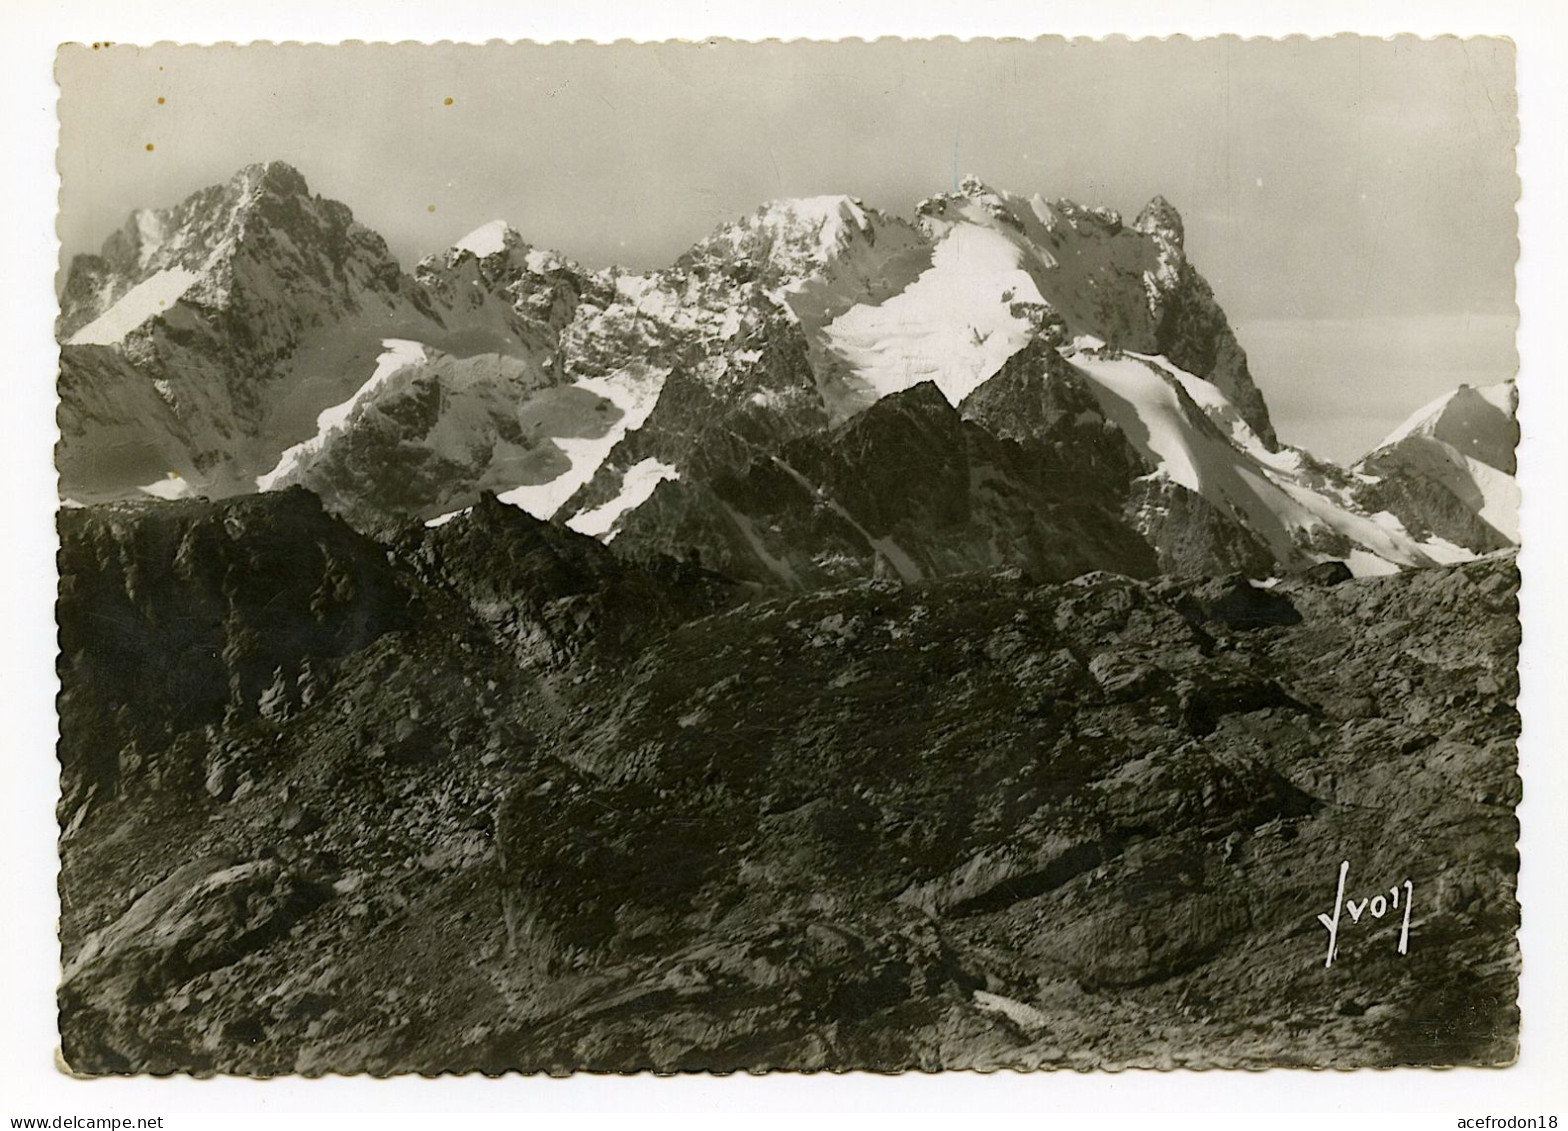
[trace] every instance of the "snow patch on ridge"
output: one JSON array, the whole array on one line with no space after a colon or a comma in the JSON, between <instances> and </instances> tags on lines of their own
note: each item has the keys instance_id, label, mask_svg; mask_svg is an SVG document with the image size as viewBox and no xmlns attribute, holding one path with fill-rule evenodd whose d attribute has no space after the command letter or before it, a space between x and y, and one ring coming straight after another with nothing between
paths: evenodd
<instances>
[{"instance_id":1,"label":"snow patch on ridge","mask_svg":"<svg viewBox=\"0 0 1568 1131\"><path fill-rule=\"evenodd\" d=\"M466 507L448 512L427 520L423 525L428 528L434 528L442 526L459 516L467 513L473 508Z\"/></svg>"},{"instance_id":2,"label":"snow patch on ridge","mask_svg":"<svg viewBox=\"0 0 1568 1131\"><path fill-rule=\"evenodd\" d=\"M1504 414L1510 416L1515 415L1516 410L1515 399L1516 391L1514 382L1510 381L1486 386L1474 387L1474 392Z\"/></svg>"},{"instance_id":3,"label":"snow patch on ridge","mask_svg":"<svg viewBox=\"0 0 1568 1131\"><path fill-rule=\"evenodd\" d=\"M557 437L553 442L572 461L569 469L546 483L520 486L498 494L498 500L523 509L538 519L549 520L562 505L591 478L626 433L641 427L657 403L669 371L661 369L647 369L639 365L628 367L604 377L583 378L572 385L610 401L622 414L602 436L587 438Z\"/></svg>"},{"instance_id":4,"label":"snow patch on ridge","mask_svg":"<svg viewBox=\"0 0 1568 1131\"><path fill-rule=\"evenodd\" d=\"M144 269L150 265L160 249L165 239L162 219L155 209L142 209L135 211L132 215L137 228L139 245L138 252L138 266Z\"/></svg>"},{"instance_id":5,"label":"snow patch on ridge","mask_svg":"<svg viewBox=\"0 0 1568 1131\"><path fill-rule=\"evenodd\" d=\"M1522 496L1517 480L1512 476L1472 457L1463 456L1465 466L1475 487L1480 493L1483 503L1478 513L1482 519L1515 544L1521 541L1519 518Z\"/></svg>"},{"instance_id":6,"label":"snow patch on ridge","mask_svg":"<svg viewBox=\"0 0 1568 1131\"><path fill-rule=\"evenodd\" d=\"M273 470L256 479L257 490L269 490L297 467L304 458L320 451L331 434L346 425L357 406L377 387L401 369L424 361L427 355L423 344L411 340L387 338L382 341L384 352L379 355L376 366L370 377L346 401L323 410L318 414L316 435L285 450Z\"/></svg>"},{"instance_id":7,"label":"snow patch on ridge","mask_svg":"<svg viewBox=\"0 0 1568 1131\"><path fill-rule=\"evenodd\" d=\"M1125 355L1166 370L1205 414L1230 440L1237 447L1264 463L1278 466L1283 470L1298 470L1301 462L1299 453L1291 449L1271 452L1221 390L1214 384L1176 366L1162 355L1150 355L1127 351Z\"/></svg>"},{"instance_id":8,"label":"snow patch on ridge","mask_svg":"<svg viewBox=\"0 0 1568 1131\"><path fill-rule=\"evenodd\" d=\"M74 333L66 343L72 345L113 345L121 343L128 334L181 298L200 277L196 272L182 267L175 267L156 272L127 292L107 310Z\"/></svg>"},{"instance_id":9,"label":"snow patch on ridge","mask_svg":"<svg viewBox=\"0 0 1568 1131\"><path fill-rule=\"evenodd\" d=\"M477 228L453 245L454 251L468 251L482 259L505 250L505 238L510 226L503 220L493 220Z\"/></svg>"},{"instance_id":10,"label":"snow patch on ridge","mask_svg":"<svg viewBox=\"0 0 1568 1131\"><path fill-rule=\"evenodd\" d=\"M567 522L568 527L580 533L610 541L614 538L613 526L621 516L646 502L661 481L679 479L680 475L675 468L655 458L647 458L627 469L623 478L619 494L609 501L590 510L579 513Z\"/></svg>"}]
</instances>

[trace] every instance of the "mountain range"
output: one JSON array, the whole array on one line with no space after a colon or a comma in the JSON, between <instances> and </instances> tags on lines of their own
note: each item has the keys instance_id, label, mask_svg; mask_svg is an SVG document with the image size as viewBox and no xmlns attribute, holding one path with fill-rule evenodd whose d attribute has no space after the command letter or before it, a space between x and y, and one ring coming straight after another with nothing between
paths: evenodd
<instances>
[{"instance_id":1,"label":"mountain range","mask_svg":"<svg viewBox=\"0 0 1568 1131\"><path fill-rule=\"evenodd\" d=\"M899 220L844 196L777 202L716 231L662 271L589 270L495 222L403 272L381 239L276 162L130 222L69 272L61 301L59 595L60 1052L73 1073L622 1072L1509 1064L1519 1041L1517 399L1513 382L1457 390L1424 407L1350 468L1280 442L1235 333L1185 250L1181 217L1158 197L1135 218L965 182Z\"/></svg>"},{"instance_id":2,"label":"mountain range","mask_svg":"<svg viewBox=\"0 0 1568 1131\"><path fill-rule=\"evenodd\" d=\"M1340 559L1356 574L1467 560L1517 543L1514 384L1459 391L1425 409L1350 469L1280 443L1233 329L1185 249L1181 215L1158 196L1129 223L1113 211L999 191L971 177L899 219L846 196L773 202L715 231L662 271L588 270L495 221L403 273L381 238L355 221L347 206L312 195L298 171L277 161L251 167L170 209L137 211L97 254L72 261L62 297L58 469L68 502L234 495L305 485L359 531L383 536L412 521L443 523L487 493L634 555L696 556L708 567L756 587L807 589L859 578L919 579L1008 566L1060 581L1094 568L1134 575L1245 573L1259 578Z\"/></svg>"}]
</instances>

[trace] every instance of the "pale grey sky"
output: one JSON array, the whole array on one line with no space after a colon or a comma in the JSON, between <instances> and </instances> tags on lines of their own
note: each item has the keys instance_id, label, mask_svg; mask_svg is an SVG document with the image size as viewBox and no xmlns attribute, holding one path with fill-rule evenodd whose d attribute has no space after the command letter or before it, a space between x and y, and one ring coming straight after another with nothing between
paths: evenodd
<instances>
[{"instance_id":1,"label":"pale grey sky","mask_svg":"<svg viewBox=\"0 0 1568 1131\"><path fill-rule=\"evenodd\" d=\"M1486 383L1512 376L1515 112L1512 45L1501 40L1339 38L1319 41L923 42L420 47L68 48L61 53L61 239L66 255L93 249L137 207L167 205L253 161L280 158L298 166L316 192L344 201L409 265L491 218L506 218L530 240L594 265L662 266L714 227L771 198L843 191L905 217L919 198L952 187L955 166L1003 188L1136 211L1155 192L1170 198L1186 219L1189 252L1233 319L1284 438L1340 459L1358 454L1418 405L1459 382Z\"/></svg>"}]
</instances>

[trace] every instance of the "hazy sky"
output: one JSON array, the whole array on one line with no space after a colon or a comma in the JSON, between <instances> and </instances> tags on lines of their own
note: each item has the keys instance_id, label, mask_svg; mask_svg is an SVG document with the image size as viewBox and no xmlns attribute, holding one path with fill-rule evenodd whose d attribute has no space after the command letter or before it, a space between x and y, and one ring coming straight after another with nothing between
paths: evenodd
<instances>
[{"instance_id":1,"label":"hazy sky","mask_svg":"<svg viewBox=\"0 0 1568 1131\"><path fill-rule=\"evenodd\" d=\"M843 191L900 216L968 171L999 187L1135 211L1160 192L1184 214L1189 252L1231 316L1284 438L1340 459L1358 454L1422 402L1462 381L1486 383L1512 376L1515 109L1512 48L1503 40L1338 39L1313 41L925 42L422 47L68 48L60 54L62 211L59 229L65 255L93 249L137 207L167 205L253 161L280 158L298 167L316 192L345 201L409 265L491 218L506 218L530 240L593 265L662 266L714 227L771 198Z\"/></svg>"}]
</instances>

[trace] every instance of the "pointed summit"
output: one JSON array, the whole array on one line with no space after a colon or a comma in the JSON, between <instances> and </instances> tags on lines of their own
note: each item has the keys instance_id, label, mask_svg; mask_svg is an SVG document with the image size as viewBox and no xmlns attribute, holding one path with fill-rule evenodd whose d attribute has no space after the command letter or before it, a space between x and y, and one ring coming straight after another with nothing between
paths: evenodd
<instances>
[{"instance_id":1,"label":"pointed summit","mask_svg":"<svg viewBox=\"0 0 1568 1131\"><path fill-rule=\"evenodd\" d=\"M835 194L814 197L773 200L760 207L755 217L758 226L774 231L781 238L793 243L806 244L814 239L819 251L826 256L839 248L854 231L866 231L870 226L868 215L861 202L848 196Z\"/></svg>"},{"instance_id":2,"label":"pointed summit","mask_svg":"<svg viewBox=\"0 0 1568 1131\"><path fill-rule=\"evenodd\" d=\"M1162 238L1178 249L1183 248L1184 236L1184 227L1181 215L1162 195L1156 195L1139 213L1134 223L1135 230L1146 234Z\"/></svg>"},{"instance_id":3,"label":"pointed summit","mask_svg":"<svg viewBox=\"0 0 1568 1131\"><path fill-rule=\"evenodd\" d=\"M968 173L961 179L959 186L959 191L961 195L973 197L991 193L990 189L976 174Z\"/></svg>"},{"instance_id":4,"label":"pointed summit","mask_svg":"<svg viewBox=\"0 0 1568 1131\"><path fill-rule=\"evenodd\" d=\"M230 184L240 189L248 195L309 196L310 190L302 174L292 166L278 159L247 165L231 179Z\"/></svg>"}]
</instances>

